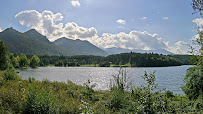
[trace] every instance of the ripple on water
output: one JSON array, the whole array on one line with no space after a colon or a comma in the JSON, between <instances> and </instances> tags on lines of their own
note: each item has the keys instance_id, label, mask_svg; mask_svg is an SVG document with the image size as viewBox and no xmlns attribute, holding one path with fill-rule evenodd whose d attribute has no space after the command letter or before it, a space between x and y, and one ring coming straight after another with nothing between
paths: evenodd
<instances>
[{"instance_id":1,"label":"ripple on water","mask_svg":"<svg viewBox=\"0 0 203 114\"><path fill-rule=\"evenodd\" d=\"M60 67L40 67L36 69L35 69L19 70L19 75L24 79L28 79L29 77L33 77L37 80L40 80L47 79L51 81L67 82L69 80L76 84L81 85L82 85L88 81L89 78L93 85L93 83L97 83L95 89L98 90L105 90L109 89L110 80L112 80L114 75L118 74L120 68L108 67ZM186 72L187 69L192 66L186 65L182 66L172 67L143 67L123 68L127 71L127 75L129 78L129 82L134 86L139 86L145 83L145 81L140 77L143 76L145 71L149 72L148 73L148 74L153 72L156 71L155 75L156 77L156 82L159 86L155 89L158 91L159 90L163 90L165 87L167 91L168 90L172 91L176 94L184 94L180 87L183 83L183 80L185 76Z\"/></svg>"}]
</instances>

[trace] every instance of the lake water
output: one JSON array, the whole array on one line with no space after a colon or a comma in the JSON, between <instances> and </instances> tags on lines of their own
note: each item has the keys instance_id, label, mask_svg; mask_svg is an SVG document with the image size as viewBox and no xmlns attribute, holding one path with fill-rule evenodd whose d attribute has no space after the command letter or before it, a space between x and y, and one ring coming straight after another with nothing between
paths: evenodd
<instances>
[{"instance_id":1,"label":"lake water","mask_svg":"<svg viewBox=\"0 0 203 114\"><path fill-rule=\"evenodd\" d=\"M110 83L110 79L113 79L113 75L119 74L118 73L120 68L108 67L40 67L36 69L31 68L23 70L19 70L19 74L23 79L27 79L30 77L34 77L36 80L40 80L47 79L51 81L67 82L69 80L76 84L81 85L82 85L90 79L91 83L96 83L96 87L93 89L98 90L108 90L109 88ZM129 68L131 67L123 68L123 69L127 71L128 81L134 86L139 86L145 83L145 81L140 77L143 76L145 71L147 71L147 73L151 73L155 71L156 80L156 84L158 84L156 91L159 90L166 88L166 90L169 90L176 94L184 94L181 88L180 88L183 83L184 78L188 68L192 66L186 65L182 66L166 67L135 67Z\"/></svg>"}]
</instances>

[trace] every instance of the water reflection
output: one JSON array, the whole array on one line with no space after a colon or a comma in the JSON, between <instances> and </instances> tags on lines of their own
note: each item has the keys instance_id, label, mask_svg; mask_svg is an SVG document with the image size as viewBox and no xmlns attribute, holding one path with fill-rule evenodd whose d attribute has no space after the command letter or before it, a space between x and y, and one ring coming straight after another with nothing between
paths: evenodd
<instances>
[{"instance_id":1,"label":"water reflection","mask_svg":"<svg viewBox=\"0 0 203 114\"><path fill-rule=\"evenodd\" d=\"M19 75L24 79L28 79L28 77L33 77L37 80L40 80L47 79L51 81L67 82L69 80L76 84L81 85L83 85L89 79L90 79L92 83L96 83L98 85L94 88L97 90L107 90L109 89L110 79L113 79L112 75L114 75L118 74L119 70L119 68L115 68L111 67L110 68L104 67L40 67L36 69L35 69L19 70ZM185 78L186 70L192 66L186 65L185 66L169 67L145 67L125 68L125 69L129 78L129 82L131 82L133 86L139 86L145 83L143 79L140 77L145 74L143 73L146 71L149 73L156 71L155 75L156 77L156 82L158 85L156 91L164 89L173 91L176 94L183 94L183 92L180 87L183 82L184 76Z\"/></svg>"}]
</instances>

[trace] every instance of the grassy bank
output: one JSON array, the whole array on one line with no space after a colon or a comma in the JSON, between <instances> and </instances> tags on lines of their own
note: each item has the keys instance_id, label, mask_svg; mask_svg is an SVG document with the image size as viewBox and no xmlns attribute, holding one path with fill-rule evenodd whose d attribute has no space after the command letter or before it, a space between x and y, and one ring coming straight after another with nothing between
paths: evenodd
<instances>
[{"instance_id":1,"label":"grassy bank","mask_svg":"<svg viewBox=\"0 0 203 114\"><path fill-rule=\"evenodd\" d=\"M110 66L103 66L106 67L131 67L130 64L120 65L110 64ZM84 64L86 65L81 65L79 66L88 67L100 67L100 65L98 64Z\"/></svg>"},{"instance_id":2,"label":"grassy bank","mask_svg":"<svg viewBox=\"0 0 203 114\"><path fill-rule=\"evenodd\" d=\"M150 113L202 113L202 100L201 98L195 101L189 100L186 96L176 95L169 91L158 92L154 93L151 92L156 85L154 84L155 78L153 74L146 74L142 77L146 79L147 85L140 87L134 88L127 90L126 76L124 71L120 71L119 74L114 76L114 80L112 80L111 86L109 91L94 91L93 89L95 85L89 81L83 86L76 85L68 80L67 83L53 81L52 82L48 80L38 81L33 78L29 78L27 81L22 79L12 71L0 71L0 112L3 113L145 113L143 112Z\"/></svg>"}]
</instances>

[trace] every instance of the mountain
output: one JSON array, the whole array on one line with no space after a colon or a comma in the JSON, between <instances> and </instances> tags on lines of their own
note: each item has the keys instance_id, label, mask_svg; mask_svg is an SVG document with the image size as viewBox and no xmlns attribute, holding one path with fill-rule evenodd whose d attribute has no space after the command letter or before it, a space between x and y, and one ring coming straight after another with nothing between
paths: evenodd
<instances>
[{"instance_id":1,"label":"mountain","mask_svg":"<svg viewBox=\"0 0 203 114\"><path fill-rule=\"evenodd\" d=\"M62 39L60 39L54 42L50 42L47 38L47 37L42 35L36 31L37 30L32 29L24 33L19 32L12 28L8 28L2 32L0 32L0 40L3 40L7 45L11 53L18 53L16 54L24 53L30 55L36 54L37 55L62 55L66 56L79 55L85 54L86 55L106 55L106 53L102 50L98 48L90 43L86 41L75 40L71 40L66 38L66 40ZM60 41L64 41L64 43L62 42Z\"/></svg>"},{"instance_id":2,"label":"mountain","mask_svg":"<svg viewBox=\"0 0 203 114\"><path fill-rule=\"evenodd\" d=\"M64 37L62 38L61 38L53 42L54 44L63 48L67 50L71 50L75 52L77 56L78 55L91 55L106 56L107 54L106 52L90 43L91 42L86 41L82 41L78 39L76 40L72 40Z\"/></svg>"},{"instance_id":3,"label":"mountain","mask_svg":"<svg viewBox=\"0 0 203 114\"><path fill-rule=\"evenodd\" d=\"M21 33L17 31L12 28L9 28L0 33L0 40L3 40L7 45L9 49L9 52L13 53L17 53L18 54L23 53L31 55L35 54L38 55L46 55L44 54L53 55L66 55L68 54L66 50L62 49L62 48L55 45L47 40L45 36L43 36L40 34L35 30L30 30L25 33Z\"/></svg>"},{"instance_id":4,"label":"mountain","mask_svg":"<svg viewBox=\"0 0 203 114\"><path fill-rule=\"evenodd\" d=\"M112 47L113 48L108 48L104 49L107 53L111 55L112 54L128 53L132 52L139 53L154 53L166 55L169 55L174 54L166 50L162 49L152 50L148 50L134 49L133 50L120 48Z\"/></svg>"}]
</instances>

